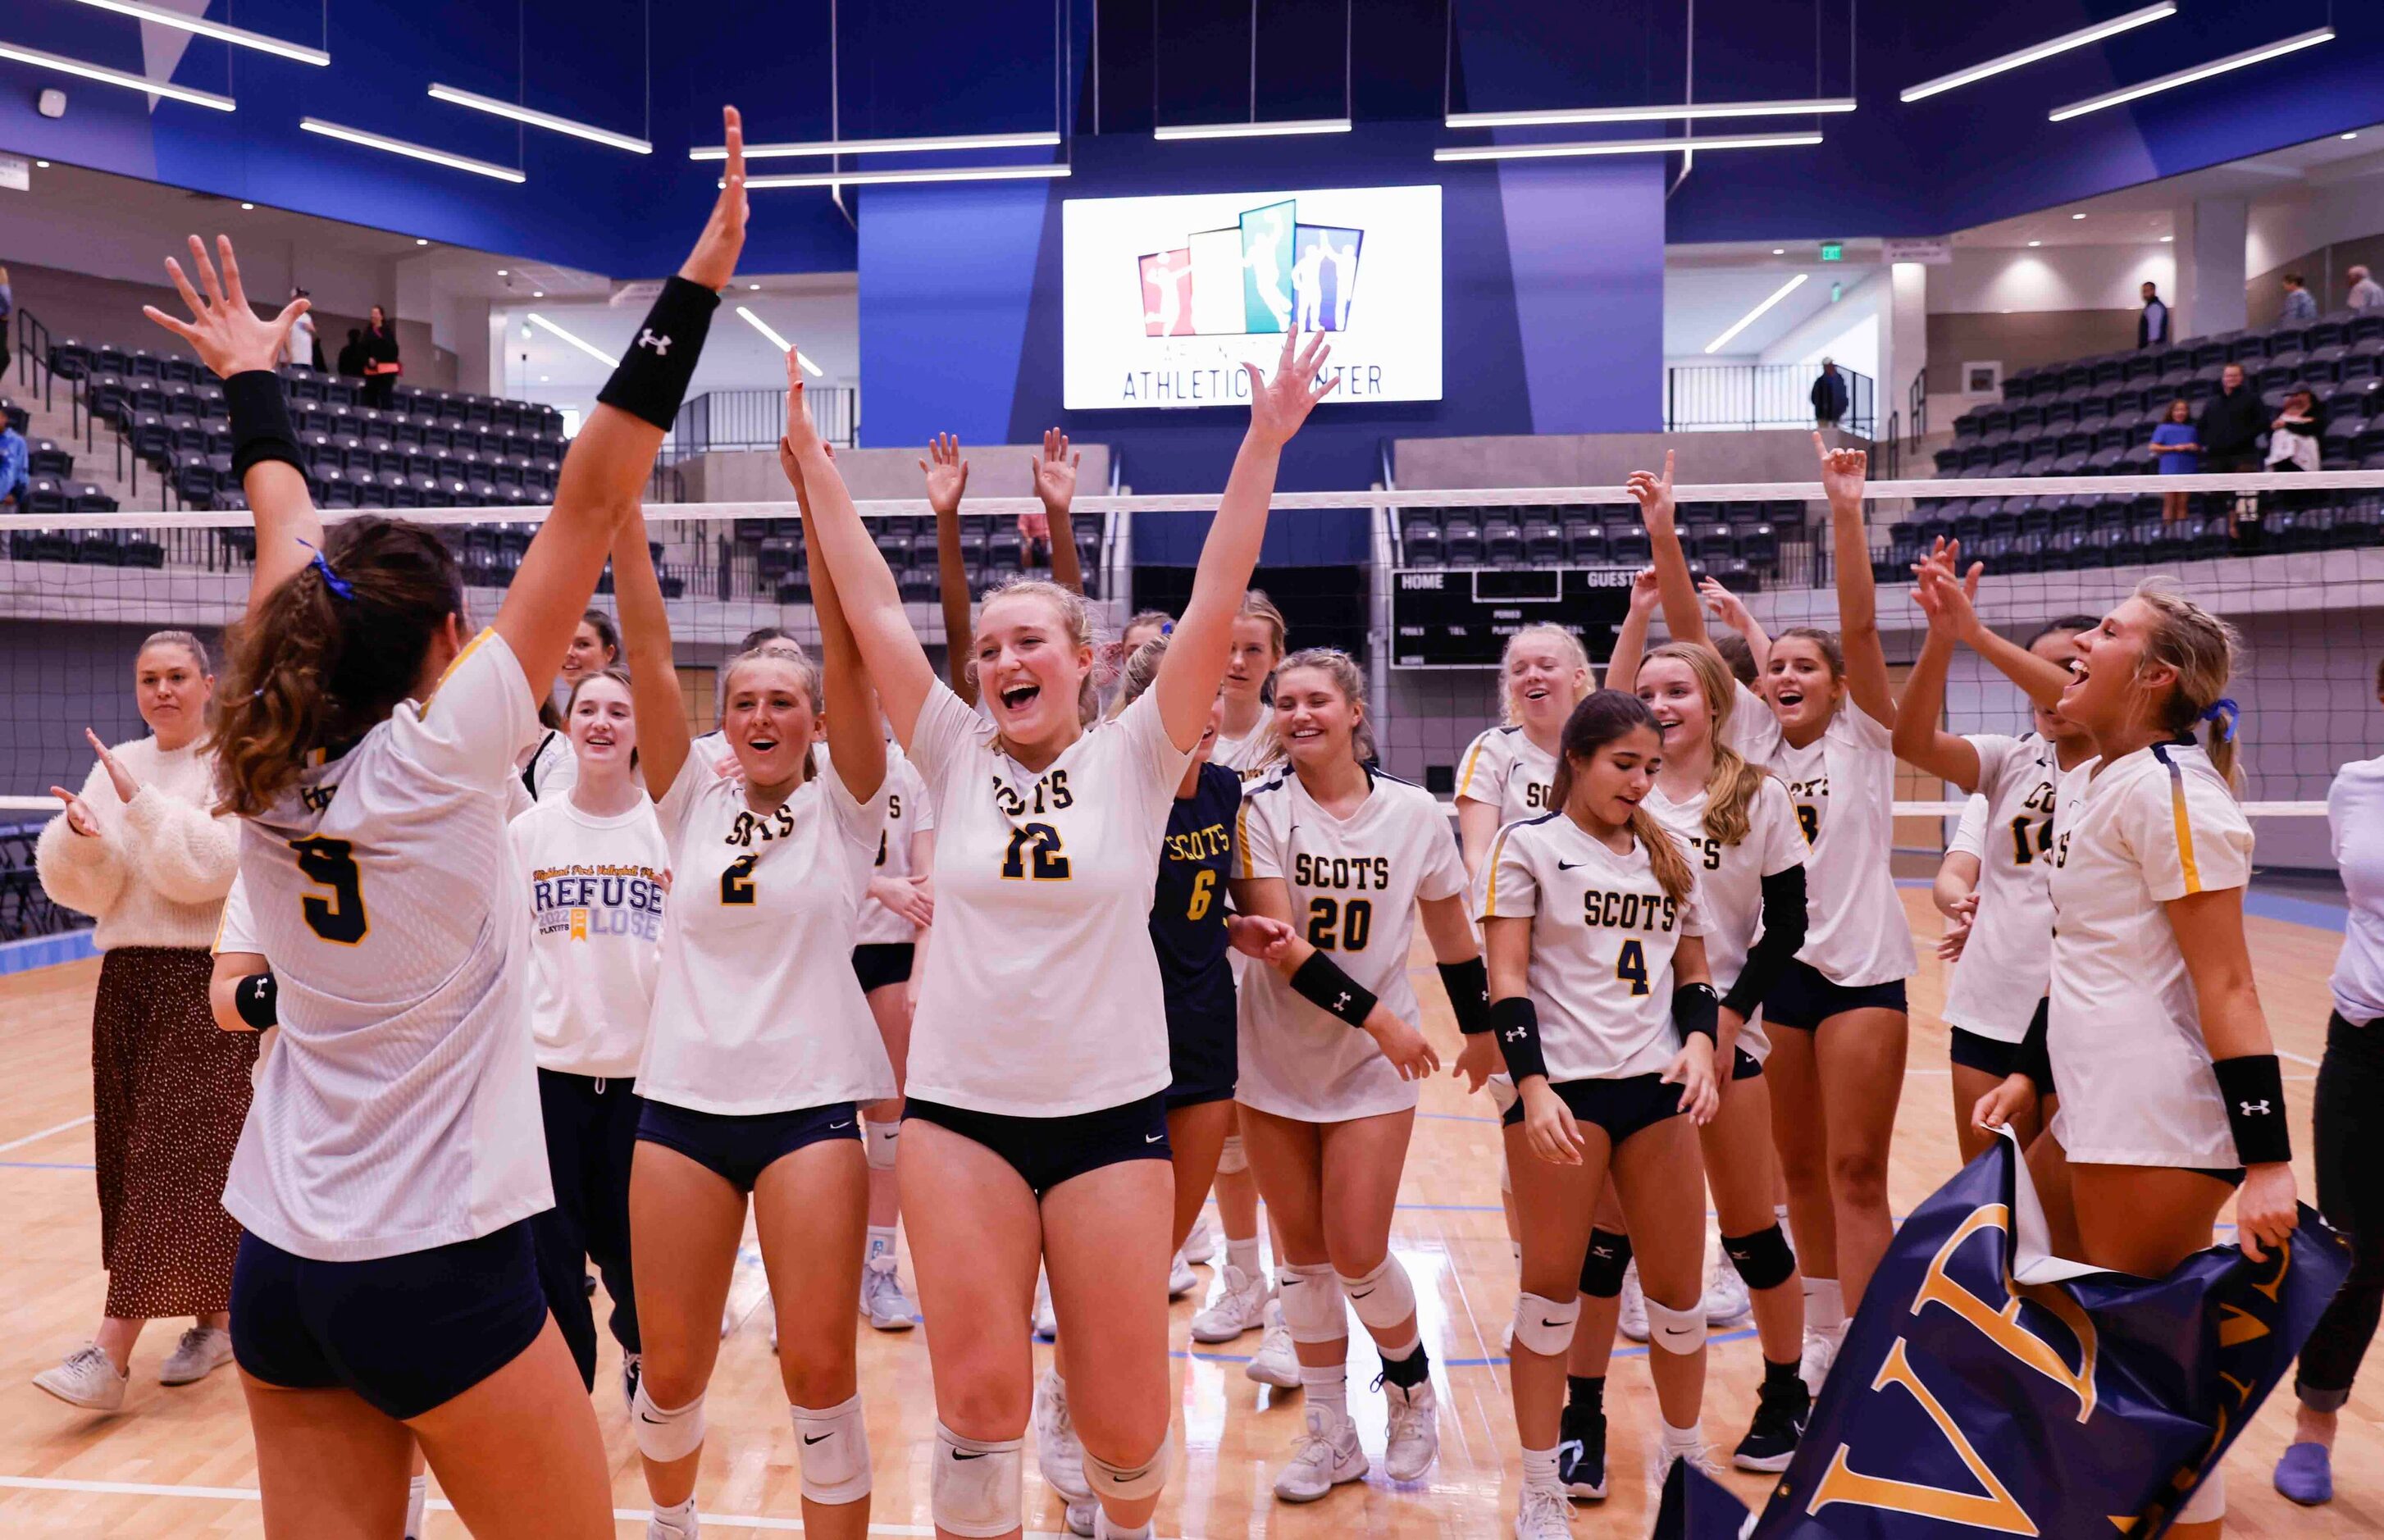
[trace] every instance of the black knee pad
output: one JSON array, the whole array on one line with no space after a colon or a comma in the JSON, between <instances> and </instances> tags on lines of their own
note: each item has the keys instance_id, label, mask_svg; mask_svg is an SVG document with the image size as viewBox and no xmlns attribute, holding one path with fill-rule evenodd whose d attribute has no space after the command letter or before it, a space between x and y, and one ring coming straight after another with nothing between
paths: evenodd
<instances>
[{"instance_id":1,"label":"black knee pad","mask_svg":"<svg viewBox=\"0 0 2384 1540\"><path fill-rule=\"evenodd\" d=\"M1582 1294L1601 1298L1613 1298L1619 1297L1633 1253L1632 1241L1627 1234L1593 1228L1583 1262L1580 1281Z\"/></svg>"},{"instance_id":2,"label":"black knee pad","mask_svg":"<svg viewBox=\"0 0 2384 1540\"><path fill-rule=\"evenodd\" d=\"M1794 1274L1795 1257L1780 1225L1776 1223L1750 1236L1722 1237L1722 1247L1749 1289L1760 1290L1779 1286Z\"/></svg>"}]
</instances>

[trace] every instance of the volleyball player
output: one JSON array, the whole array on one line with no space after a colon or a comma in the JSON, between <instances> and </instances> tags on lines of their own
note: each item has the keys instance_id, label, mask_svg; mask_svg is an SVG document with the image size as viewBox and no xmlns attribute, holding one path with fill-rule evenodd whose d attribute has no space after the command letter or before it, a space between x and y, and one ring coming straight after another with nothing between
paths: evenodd
<instances>
[{"instance_id":1,"label":"volleyball player","mask_svg":"<svg viewBox=\"0 0 2384 1540\"><path fill-rule=\"evenodd\" d=\"M547 700L541 703L540 719L546 730L523 764L520 779L528 798L536 802L569 788L577 762L567 722L569 698L584 676L617 665L620 658L620 638L612 618L600 609L589 608L576 628Z\"/></svg>"},{"instance_id":2,"label":"volleyball player","mask_svg":"<svg viewBox=\"0 0 2384 1540\"><path fill-rule=\"evenodd\" d=\"M1172 629L1174 618L1163 611L1144 609L1132 615L1122 628L1114 649L1121 677L1118 687L1111 691L1103 715L1113 718L1126 704L1123 688L1123 672L1125 665L1146 643L1165 637ZM1201 1223L1205 1228L1205 1216Z\"/></svg>"},{"instance_id":3,"label":"volleyball player","mask_svg":"<svg viewBox=\"0 0 2384 1540\"><path fill-rule=\"evenodd\" d=\"M467 644L458 567L433 531L367 516L341 523L328 538L312 504L273 361L304 300L267 323L250 311L229 239L218 238L221 272L192 238L202 296L177 263L168 267L192 321L145 309L224 379L242 485L257 523L256 563L216 726L225 808L245 819L242 868L263 955L273 960L282 1035L259 1081L223 1200L246 1231L235 1273L232 1333L255 1438L268 1536L399 1532L410 1438L418 1439L466 1525L478 1533L596 1537L613 1534L609 1476L593 1411L538 1285L528 1220L551 1204L520 979L528 918L509 887L503 793L537 730L537 684L552 677L685 391L721 287L733 274L746 223L740 124L727 110L726 182L702 239L645 320L654 346L631 349L566 455L553 509L532 541L491 627Z\"/></svg>"},{"instance_id":4,"label":"volleyball player","mask_svg":"<svg viewBox=\"0 0 2384 1540\"><path fill-rule=\"evenodd\" d=\"M1908 1036L1905 981L1918 963L1892 872L1894 702L1876 621L1873 574L1862 559L1864 452L1830 449L1814 434L1836 549L1851 556L1834 564L1840 632L1796 626L1770 640L1763 697L1742 696L1731 720L1732 748L1782 778L1807 843L1807 936L1766 995L1762 1013L1772 1049L1765 1066L1807 1299L1803 1376L1815 1395L1833 1361L1848 1319L1892 1236L1885 1178ZM1661 477L1635 472L1631 484L1647 523L1669 627L1675 641L1710 644L1678 537L1671 497L1672 454Z\"/></svg>"},{"instance_id":5,"label":"volleyball player","mask_svg":"<svg viewBox=\"0 0 2384 1540\"><path fill-rule=\"evenodd\" d=\"M852 963L889 1060L897 1088L895 1096L864 1108L869 1193L867 1237L859 1310L879 1331L906 1331L915 1323L914 1307L901 1285L898 1264L899 1185L896 1174L914 974L933 917L932 884L935 817L923 778L896 745L886 745L887 812L866 891L856 923Z\"/></svg>"},{"instance_id":6,"label":"volleyball player","mask_svg":"<svg viewBox=\"0 0 2384 1540\"><path fill-rule=\"evenodd\" d=\"M2290 1237L2298 1220L2280 1069L2257 997L2241 918L2254 838L2230 787L2238 751L2236 704L2224 696L2237 647L2233 629L2155 578L2077 639L2080 654L2056 695L2054 666L2004 643L1989 656L2030 695L2092 736L2098 756L2064 774L2058 789L2050 887L2055 917L2048 1009L2042 1030L2032 1028L2018 1071L1977 1105L1977 1123L2005 1127L2057 1086L2059 1107L2029 1156L2056 1253L2141 1277L2158 1277L2211 1243L2214 1221L2233 1195L2241 1249L2255 1262ZM2184 1506L2169 1533L2192 1540L2216 1540L2226 1508L2223 1472L2214 1472ZM1983 635L1949 565L1931 563L1921 577L1956 613L1966 641Z\"/></svg>"},{"instance_id":7,"label":"volleyball player","mask_svg":"<svg viewBox=\"0 0 2384 1540\"><path fill-rule=\"evenodd\" d=\"M951 688L971 707L978 703L977 685L966 665L966 641L975 634L971 601L972 588L962 551L959 512L970 470L956 436L946 432L930 440L928 458L919 462L936 527L940 599ZM1031 465L1031 477L1043 514L1020 515L1026 563L1033 565L1038 544L1048 543L1052 582L1080 597L1085 592L1079 553L1074 543L1070 514L1081 455L1072 451L1067 436L1056 428L1047 430L1040 452Z\"/></svg>"},{"instance_id":8,"label":"volleyball player","mask_svg":"<svg viewBox=\"0 0 2384 1540\"><path fill-rule=\"evenodd\" d=\"M1284 762L1246 788L1236 838L1235 908L1289 924L1300 933L1277 962L1247 971L1241 986L1238 1099L1248 1153L1282 1242L1280 1313L1296 1346L1307 1403L1305 1432L1273 1485L1280 1501L1311 1502L1369 1467L1347 1408L1347 1300L1378 1347L1388 1410L1384 1470L1396 1481L1420 1480L1437 1457L1436 1403L1409 1273L1388 1248L1396 1198L1418 1102L1418 1082L1440 1065L1422 1032L1407 960L1419 913L1461 1025L1485 1031L1487 1004L1479 947L1463 903L1464 869L1438 803L1427 791L1375 770L1361 675L1345 652L1315 648L1289 655L1274 674L1274 727Z\"/></svg>"},{"instance_id":9,"label":"volleyball player","mask_svg":"<svg viewBox=\"0 0 2384 1540\"><path fill-rule=\"evenodd\" d=\"M1961 1157L1966 1163L1986 1149L1993 1137L1970 1117L1980 1099L2009 1075L2037 1005L2046 992L2053 917L2048 884L2052 864L2055 789L2061 776L2095 754L2090 738L2056 711L2032 705L2032 731L2026 735L1948 733L1942 726L1946 677L1956 641L1956 615L1936 601L1937 586L1924 583L1912 591L1927 617L1928 632L1898 702L1894 746L1898 758L1985 800L1968 933L1953 967L1945 1000L1954 1116ZM2078 654L2073 637L2096 624L2091 616L2067 616L2041 627L2023 645L2057 668ZM2015 1129L2024 1149L2038 1132L2032 1108L2017 1120ZM1945 559L1958 560L1958 544Z\"/></svg>"},{"instance_id":10,"label":"volleyball player","mask_svg":"<svg viewBox=\"0 0 2384 1540\"><path fill-rule=\"evenodd\" d=\"M650 1540L696 1534L694 1488L703 1439L705 1396L719 1342L711 1327L726 1299L751 1197L775 1314L781 1376L799 1445L805 1531L858 1537L867 1532L872 1478L849 1306L861 1290L869 1192L858 1106L891 1097L895 1075L852 963L856 921L884 831L890 788L875 706L830 575L814 566L812 590L823 642L817 669L766 650L727 661L725 734L738 774L723 777L689 754L664 605L639 517L629 520L614 544L615 582L636 680L650 781L667 788L656 807L678 892L664 934L661 974L639 1085L645 1102L631 1186L632 1231L646 1349L634 1423L655 1509ZM781 453L801 506L844 495L833 464L800 466ZM818 768L813 738L823 715L836 768ZM816 519L806 511L807 549L817 551Z\"/></svg>"},{"instance_id":11,"label":"volleyball player","mask_svg":"<svg viewBox=\"0 0 2384 1540\"><path fill-rule=\"evenodd\" d=\"M1707 975L1698 877L1682 848L1645 806L1666 748L1654 714L1635 697L1607 689L1587 697L1567 720L1549 811L1500 829L1473 893L1489 955L1492 1029L1520 1094L1504 1117L1524 1248L1510 1364L1525 1482L1514 1528L1519 1540L1565 1540L1571 1531L1557 1456L1567 1352L1581 1308L1577 1290L1590 1246L1592 1209L1610 1170L1641 1260L1652 1330L1649 1365L1662 1415L1661 1439L1650 1452L1651 1488L1678 1459L1712 1472L1699 1426L1707 1328L1703 1307L1704 1177L1695 1129L1711 1120L1720 1101L1715 1062L1720 1005Z\"/></svg>"},{"instance_id":12,"label":"volleyball player","mask_svg":"<svg viewBox=\"0 0 2384 1540\"><path fill-rule=\"evenodd\" d=\"M519 895L530 913L530 1014L549 1170L556 1201L533 1225L542 1286L585 1384L593 1386L598 1343L594 1318L583 1280L592 1261L614 1304L608 1326L621 1348L624 1400L634 1401L641 1353L629 1242L631 1169L642 1105L636 1081L652 1006L672 862L647 791L637 780L638 726L629 677L615 667L583 669L565 702L564 716L577 772L570 782L508 825Z\"/></svg>"},{"instance_id":13,"label":"volleyball player","mask_svg":"<svg viewBox=\"0 0 2384 1540\"><path fill-rule=\"evenodd\" d=\"M1093 693L1094 635L1082 598L1049 582L1015 581L989 595L977 620L973 661L990 712L984 719L936 681L888 569L839 488L816 499L813 549L826 562L899 739L926 778L937 809L937 925L913 1023L901 1180L935 1376L938 1416L930 1492L938 1534L988 1537L1018 1532L1022 1438L1032 1399L1031 1351L1025 1328L1039 1257L1048 1265L1059 1324L1075 1369L1068 1396L1102 1533L1145 1536L1170 1461L1166 1289L1173 1213L1163 1092L1170 1080L1163 995L1146 921L1168 813L1224 673L1231 618L1258 555L1281 451L1332 385L1312 386L1330 349L1288 335L1273 378L1251 367L1251 424L1205 544L1191 599L1149 692L1106 728L1087 733L1083 708ZM815 492L828 453L809 427L790 358L790 449Z\"/></svg>"}]
</instances>

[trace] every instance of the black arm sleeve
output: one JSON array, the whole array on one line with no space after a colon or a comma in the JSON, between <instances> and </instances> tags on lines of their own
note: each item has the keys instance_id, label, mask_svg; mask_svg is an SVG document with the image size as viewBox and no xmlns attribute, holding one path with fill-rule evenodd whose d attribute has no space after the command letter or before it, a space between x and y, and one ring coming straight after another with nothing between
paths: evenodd
<instances>
[{"instance_id":1,"label":"black arm sleeve","mask_svg":"<svg viewBox=\"0 0 2384 1540\"><path fill-rule=\"evenodd\" d=\"M1750 950L1740 974L1720 1003L1745 1019L1753 1016L1782 971L1803 946L1807 928L1805 867L1799 864L1761 878L1761 905L1762 935Z\"/></svg>"},{"instance_id":2,"label":"black arm sleeve","mask_svg":"<svg viewBox=\"0 0 2384 1540\"><path fill-rule=\"evenodd\" d=\"M1333 1014L1353 1027L1362 1028L1378 998L1350 978L1322 951L1315 951L1292 975L1289 981L1294 990L1326 1012Z\"/></svg>"},{"instance_id":3,"label":"black arm sleeve","mask_svg":"<svg viewBox=\"0 0 2384 1540\"><path fill-rule=\"evenodd\" d=\"M1462 962L1436 964L1462 1035L1472 1036L1492 1030L1487 974L1484 961L1479 956Z\"/></svg>"},{"instance_id":4,"label":"black arm sleeve","mask_svg":"<svg viewBox=\"0 0 2384 1540\"><path fill-rule=\"evenodd\" d=\"M1491 1018L1509 1075L1519 1087L1531 1076L1547 1077L1539 1034L1536 1007L1528 995L1496 1000L1490 1004Z\"/></svg>"}]
</instances>

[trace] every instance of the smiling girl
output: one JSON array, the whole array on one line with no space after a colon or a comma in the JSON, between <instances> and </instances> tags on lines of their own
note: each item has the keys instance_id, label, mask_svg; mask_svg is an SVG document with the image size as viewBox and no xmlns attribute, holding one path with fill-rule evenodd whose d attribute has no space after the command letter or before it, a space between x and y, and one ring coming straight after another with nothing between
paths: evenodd
<instances>
[{"instance_id":1,"label":"smiling girl","mask_svg":"<svg viewBox=\"0 0 2384 1540\"><path fill-rule=\"evenodd\" d=\"M541 704L540 720L547 730L523 764L520 780L530 801L542 801L570 788L578 761L567 721L568 702L582 678L618 664L622 653L619 635L613 619L602 610L590 608L583 614L558 670L547 701Z\"/></svg>"}]
</instances>

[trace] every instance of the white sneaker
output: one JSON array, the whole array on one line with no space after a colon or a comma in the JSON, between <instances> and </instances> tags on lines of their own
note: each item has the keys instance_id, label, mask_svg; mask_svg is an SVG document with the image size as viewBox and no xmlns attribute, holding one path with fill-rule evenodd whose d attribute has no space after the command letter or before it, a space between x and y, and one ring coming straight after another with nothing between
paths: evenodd
<instances>
[{"instance_id":1,"label":"white sneaker","mask_svg":"<svg viewBox=\"0 0 2384 1540\"><path fill-rule=\"evenodd\" d=\"M1181 1253L1185 1260L1196 1265L1211 1263L1218 1249L1217 1230L1204 1211L1198 1218L1187 1236Z\"/></svg>"},{"instance_id":2,"label":"white sneaker","mask_svg":"<svg viewBox=\"0 0 2384 1540\"><path fill-rule=\"evenodd\" d=\"M1223 1268L1219 1290L1212 1302L1194 1317L1190 1328L1192 1340L1211 1344L1230 1341L1262 1324L1269 1294L1264 1280L1253 1277L1228 1261Z\"/></svg>"},{"instance_id":3,"label":"white sneaker","mask_svg":"<svg viewBox=\"0 0 2384 1540\"><path fill-rule=\"evenodd\" d=\"M1664 1484L1672 1464L1677 1461L1688 1464L1704 1475L1718 1482L1720 1478L1720 1471L1714 1461L1711 1447L1701 1443L1689 1450L1672 1450L1666 1448L1660 1433L1649 1450L1647 1486L1651 1507L1659 1501Z\"/></svg>"},{"instance_id":4,"label":"white sneaker","mask_svg":"<svg viewBox=\"0 0 2384 1540\"><path fill-rule=\"evenodd\" d=\"M1062 1380L1054 1371L1047 1369L1038 1376L1034 1396L1033 1419L1039 1469L1046 1482L1069 1501L1089 1501L1091 1494L1084 1474L1084 1452L1074 1430Z\"/></svg>"},{"instance_id":5,"label":"white sneaker","mask_svg":"<svg viewBox=\"0 0 2384 1540\"><path fill-rule=\"evenodd\" d=\"M233 1358L232 1341L227 1330L193 1326L182 1332L177 1347L160 1369L160 1384L170 1386L193 1384Z\"/></svg>"},{"instance_id":6,"label":"white sneaker","mask_svg":"<svg viewBox=\"0 0 2384 1540\"><path fill-rule=\"evenodd\" d=\"M1088 1497L1082 1499L1069 1499L1064 1506L1064 1526L1068 1534L1088 1539L1096 1534L1097 1517L1100 1511L1097 1499Z\"/></svg>"},{"instance_id":7,"label":"white sneaker","mask_svg":"<svg viewBox=\"0 0 2384 1540\"><path fill-rule=\"evenodd\" d=\"M913 1305L900 1283L897 1260L891 1254L865 1262L860 1295L860 1311L876 1330L891 1332L910 1330L915 1324Z\"/></svg>"},{"instance_id":8,"label":"white sneaker","mask_svg":"<svg viewBox=\"0 0 2384 1540\"><path fill-rule=\"evenodd\" d=\"M68 1357L63 1362L34 1376L33 1383L42 1389L74 1406L103 1412L114 1412L121 1408L129 1382L129 1372L118 1373L105 1354L93 1344Z\"/></svg>"},{"instance_id":9,"label":"white sneaker","mask_svg":"<svg viewBox=\"0 0 2384 1540\"><path fill-rule=\"evenodd\" d=\"M682 1524L666 1521L658 1515L650 1516L646 1540L697 1540L700 1534L700 1522L695 1509L690 1505Z\"/></svg>"},{"instance_id":10,"label":"white sneaker","mask_svg":"<svg viewBox=\"0 0 2384 1540\"><path fill-rule=\"evenodd\" d=\"M1179 1250L1172 1260L1168 1293L1171 1299L1180 1298L1198 1286L1200 1279L1183 1253Z\"/></svg>"},{"instance_id":11,"label":"white sneaker","mask_svg":"<svg viewBox=\"0 0 2384 1540\"><path fill-rule=\"evenodd\" d=\"M1720 1326L1743 1318L1752 1311L1751 1294L1726 1254L1719 1254L1709 1273L1703 1302L1705 1316L1708 1326Z\"/></svg>"},{"instance_id":12,"label":"white sneaker","mask_svg":"<svg viewBox=\"0 0 2384 1540\"><path fill-rule=\"evenodd\" d=\"M1032 1314L1032 1327L1035 1337L1047 1342L1056 1340L1056 1317L1051 1301L1047 1277L1039 1273Z\"/></svg>"},{"instance_id":13,"label":"white sneaker","mask_svg":"<svg viewBox=\"0 0 2384 1540\"><path fill-rule=\"evenodd\" d=\"M1807 1328L1800 1360L1799 1372L1810 1394L1818 1398L1842 1346L1846 1327L1842 1325L1830 1329Z\"/></svg>"},{"instance_id":14,"label":"white sneaker","mask_svg":"<svg viewBox=\"0 0 2384 1540\"><path fill-rule=\"evenodd\" d=\"M1569 1505L1561 1489L1544 1489L1526 1485L1522 1488L1514 1528L1515 1540L1571 1540L1569 1520Z\"/></svg>"},{"instance_id":15,"label":"white sneaker","mask_svg":"<svg viewBox=\"0 0 2384 1540\"><path fill-rule=\"evenodd\" d=\"M1634 1261L1628 1265L1620 1296L1618 1328L1621 1335L1636 1343L1645 1343L1650 1339L1645 1299Z\"/></svg>"},{"instance_id":16,"label":"white sneaker","mask_svg":"<svg viewBox=\"0 0 2384 1540\"><path fill-rule=\"evenodd\" d=\"M1408 1482L1422 1479L1436 1460L1439 1449L1436 1419L1436 1397L1429 1380L1409 1390L1386 1382L1382 1385L1389 1404L1384 1458L1386 1473L1395 1481Z\"/></svg>"},{"instance_id":17,"label":"white sneaker","mask_svg":"<svg viewBox=\"0 0 2384 1540\"><path fill-rule=\"evenodd\" d=\"M1353 1422L1345 1415L1334 1415L1313 1407L1307 1410L1305 1431L1295 1447L1292 1458L1274 1481L1273 1491L1278 1500L1296 1503L1312 1502L1330 1492L1332 1486L1361 1478L1369 1468Z\"/></svg>"},{"instance_id":18,"label":"white sneaker","mask_svg":"<svg viewBox=\"0 0 2384 1540\"><path fill-rule=\"evenodd\" d=\"M1295 1389L1301 1384L1300 1370L1290 1334L1284 1323L1279 1300L1270 1299L1264 1304L1262 1321L1264 1332L1258 1351L1243 1369L1248 1379L1281 1389Z\"/></svg>"}]
</instances>

